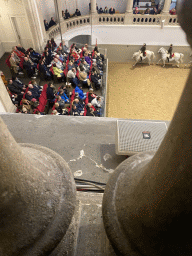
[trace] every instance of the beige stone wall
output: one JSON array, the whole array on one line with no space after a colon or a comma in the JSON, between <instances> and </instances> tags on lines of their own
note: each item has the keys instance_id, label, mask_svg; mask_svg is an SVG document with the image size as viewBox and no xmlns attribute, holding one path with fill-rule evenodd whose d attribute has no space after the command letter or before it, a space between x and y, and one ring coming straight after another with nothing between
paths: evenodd
<instances>
[{"instance_id":1,"label":"beige stone wall","mask_svg":"<svg viewBox=\"0 0 192 256\"><path fill-rule=\"evenodd\" d=\"M109 61L124 62L130 62L134 61L132 59L133 53L138 51L141 47L141 45L118 45L102 44L97 45L101 48L106 49L107 49L107 59L108 57ZM175 46L174 44L173 48L173 52L177 52L185 54L184 55L184 63L187 63L192 60L192 59L190 56L191 50L190 46ZM158 55L158 50L162 47L161 45L147 45L147 49L153 51L154 51L155 55L156 56L154 61L155 63L160 59L161 55L159 53ZM168 44L167 46L163 46L164 48L168 49L169 48Z\"/></svg>"},{"instance_id":2,"label":"beige stone wall","mask_svg":"<svg viewBox=\"0 0 192 256\"><path fill-rule=\"evenodd\" d=\"M14 113L16 112L16 108L12 102L9 95L3 82L0 76L0 112L7 112Z\"/></svg>"}]
</instances>

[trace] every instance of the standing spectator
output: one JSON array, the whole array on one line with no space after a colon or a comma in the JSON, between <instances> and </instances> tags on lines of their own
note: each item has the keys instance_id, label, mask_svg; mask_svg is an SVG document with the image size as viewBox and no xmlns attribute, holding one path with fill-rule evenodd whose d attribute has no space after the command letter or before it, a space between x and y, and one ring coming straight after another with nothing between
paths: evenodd
<instances>
[{"instance_id":1,"label":"standing spectator","mask_svg":"<svg viewBox=\"0 0 192 256\"><path fill-rule=\"evenodd\" d=\"M62 10L62 16L65 21L66 19L66 18L64 10Z\"/></svg>"},{"instance_id":2,"label":"standing spectator","mask_svg":"<svg viewBox=\"0 0 192 256\"><path fill-rule=\"evenodd\" d=\"M177 9L173 8L168 12L172 15L176 15L176 10Z\"/></svg>"},{"instance_id":3,"label":"standing spectator","mask_svg":"<svg viewBox=\"0 0 192 256\"><path fill-rule=\"evenodd\" d=\"M98 11L98 14L102 14L103 12L102 6Z\"/></svg>"},{"instance_id":4,"label":"standing spectator","mask_svg":"<svg viewBox=\"0 0 192 256\"><path fill-rule=\"evenodd\" d=\"M103 13L108 13L108 9L106 5L103 11Z\"/></svg>"},{"instance_id":5,"label":"standing spectator","mask_svg":"<svg viewBox=\"0 0 192 256\"><path fill-rule=\"evenodd\" d=\"M150 14L154 15L158 14L157 10L154 6L153 8L150 12Z\"/></svg>"},{"instance_id":6,"label":"standing spectator","mask_svg":"<svg viewBox=\"0 0 192 256\"><path fill-rule=\"evenodd\" d=\"M49 105L49 107L48 112L49 110L49 109L53 107L55 99L55 93L54 92L55 88L53 84L53 83L50 82L48 85L46 93L47 94L47 98Z\"/></svg>"},{"instance_id":7,"label":"standing spectator","mask_svg":"<svg viewBox=\"0 0 192 256\"><path fill-rule=\"evenodd\" d=\"M115 10L112 6L109 10L109 14L114 14L115 12Z\"/></svg>"},{"instance_id":8,"label":"standing spectator","mask_svg":"<svg viewBox=\"0 0 192 256\"><path fill-rule=\"evenodd\" d=\"M150 9L148 8L147 7L144 13L145 15L149 15L150 13Z\"/></svg>"},{"instance_id":9,"label":"standing spectator","mask_svg":"<svg viewBox=\"0 0 192 256\"><path fill-rule=\"evenodd\" d=\"M49 24L47 20L44 20L44 22L45 30L48 31L49 29Z\"/></svg>"},{"instance_id":10,"label":"standing spectator","mask_svg":"<svg viewBox=\"0 0 192 256\"><path fill-rule=\"evenodd\" d=\"M75 16L81 16L81 13L79 9L76 9L74 17Z\"/></svg>"},{"instance_id":11,"label":"standing spectator","mask_svg":"<svg viewBox=\"0 0 192 256\"><path fill-rule=\"evenodd\" d=\"M133 14L140 14L138 7L135 7L135 11L134 9Z\"/></svg>"},{"instance_id":12,"label":"standing spectator","mask_svg":"<svg viewBox=\"0 0 192 256\"><path fill-rule=\"evenodd\" d=\"M68 9L66 9L65 12L65 19L69 19L70 17L70 12L69 14Z\"/></svg>"},{"instance_id":13,"label":"standing spectator","mask_svg":"<svg viewBox=\"0 0 192 256\"><path fill-rule=\"evenodd\" d=\"M56 23L53 16L52 18L51 16L51 19L49 23L49 28L55 25L56 25Z\"/></svg>"},{"instance_id":14,"label":"standing spectator","mask_svg":"<svg viewBox=\"0 0 192 256\"><path fill-rule=\"evenodd\" d=\"M54 38L51 38L51 42L53 51L56 50L57 46L57 45L54 40Z\"/></svg>"}]
</instances>

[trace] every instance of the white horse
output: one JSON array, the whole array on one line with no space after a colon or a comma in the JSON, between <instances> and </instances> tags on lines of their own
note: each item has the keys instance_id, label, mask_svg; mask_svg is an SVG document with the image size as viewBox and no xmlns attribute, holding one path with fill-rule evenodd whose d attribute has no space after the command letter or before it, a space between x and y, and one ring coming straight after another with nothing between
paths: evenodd
<instances>
[{"instance_id":1,"label":"white horse","mask_svg":"<svg viewBox=\"0 0 192 256\"><path fill-rule=\"evenodd\" d=\"M161 54L161 58L157 63L158 65L161 60L163 61L163 67L165 67L165 62L168 61L167 57L168 58L169 58L169 62L170 61L175 61L177 63L177 67L179 67L179 64L183 62L184 54L175 52L173 57L171 58L168 57L171 57L170 56L167 50L162 47L161 47L158 52L159 53Z\"/></svg>"},{"instance_id":2,"label":"white horse","mask_svg":"<svg viewBox=\"0 0 192 256\"><path fill-rule=\"evenodd\" d=\"M135 61L135 64L133 65L134 67L137 63L146 59L147 59L150 66L151 62L151 59L152 61L155 57L155 56L154 52L147 50L146 49L146 53L145 57L143 57L143 53L141 51L137 52L134 53L132 59L136 60Z\"/></svg>"}]
</instances>

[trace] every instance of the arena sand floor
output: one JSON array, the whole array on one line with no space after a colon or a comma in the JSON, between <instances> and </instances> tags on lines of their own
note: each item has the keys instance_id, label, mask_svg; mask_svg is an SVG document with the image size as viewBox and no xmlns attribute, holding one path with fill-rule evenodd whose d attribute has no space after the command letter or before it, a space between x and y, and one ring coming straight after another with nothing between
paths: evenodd
<instances>
[{"instance_id":1,"label":"arena sand floor","mask_svg":"<svg viewBox=\"0 0 192 256\"><path fill-rule=\"evenodd\" d=\"M190 70L189 68L179 67L181 68L173 67L170 63L165 67L154 65L149 66L146 64L138 64L134 69L131 63L127 63L109 62L108 73L108 82L107 105L107 116L117 118L139 119L158 120L165 120L170 121L172 118L178 103L181 95Z\"/></svg>"}]
</instances>

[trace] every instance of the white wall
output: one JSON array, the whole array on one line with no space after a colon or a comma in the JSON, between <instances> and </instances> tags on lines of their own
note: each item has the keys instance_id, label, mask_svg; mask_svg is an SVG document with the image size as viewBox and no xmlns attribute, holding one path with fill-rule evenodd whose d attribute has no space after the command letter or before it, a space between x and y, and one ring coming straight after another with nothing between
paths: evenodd
<instances>
[{"instance_id":1,"label":"white wall","mask_svg":"<svg viewBox=\"0 0 192 256\"><path fill-rule=\"evenodd\" d=\"M178 26L165 26L162 30L159 26L145 25L147 26L140 25L142 26L134 25L100 25L96 26L93 26L92 31L92 44L95 44L96 40L98 44L106 44L129 45L142 45L144 42L148 45L160 45L164 46L172 44L179 46L188 46L185 34L182 29ZM70 30L63 35L64 40L67 42L77 35L91 35L91 26L85 26Z\"/></svg>"},{"instance_id":2,"label":"white wall","mask_svg":"<svg viewBox=\"0 0 192 256\"><path fill-rule=\"evenodd\" d=\"M19 27L20 27L20 34L23 40L22 41L23 46L26 47L29 45L33 46L32 41L32 36L30 30L28 21L22 1L16 1L12 0L6 1L0 0L0 39L2 43L2 45L5 51L8 52L12 50L12 46L14 46L18 44L19 43L16 36L11 18L11 17L15 17L17 19Z\"/></svg>"}]
</instances>

